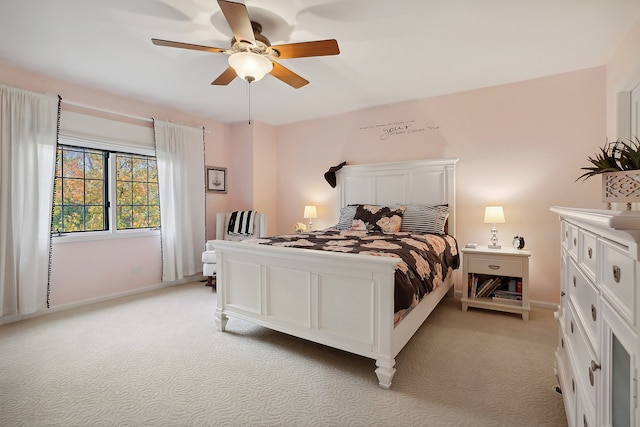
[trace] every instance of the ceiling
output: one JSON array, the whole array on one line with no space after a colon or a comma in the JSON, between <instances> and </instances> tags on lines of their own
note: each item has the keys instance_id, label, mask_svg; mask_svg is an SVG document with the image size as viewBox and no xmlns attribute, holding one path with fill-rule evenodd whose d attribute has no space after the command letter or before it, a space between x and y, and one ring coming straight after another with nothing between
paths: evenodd
<instances>
[{"instance_id":1,"label":"ceiling","mask_svg":"<svg viewBox=\"0 0 640 427\"><path fill-rule=\"evenodd\" d=\"M263 25L263 33L273 45L336 38L339 44L341 55L309 58L282 59L278 62L311 82L297 90L270 76L251 84L249 105L247 83L237 78L227 86L211 86L211 82L227 68L228 55L155 46L151 38L228 48L232 33L215 0L0 0L0 63L29 70L136 99L165 106L226 123L238 123L250 118L274 126L383 105L453 93L587 68L606 64L611 54L640 17L640 0L245 0L251 18Z\"/></svg>"}]
</instances>

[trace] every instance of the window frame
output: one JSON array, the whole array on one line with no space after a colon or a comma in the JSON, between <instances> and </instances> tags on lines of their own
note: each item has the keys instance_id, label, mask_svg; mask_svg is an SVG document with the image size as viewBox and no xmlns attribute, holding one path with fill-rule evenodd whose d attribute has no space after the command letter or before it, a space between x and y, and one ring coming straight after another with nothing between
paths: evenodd
<instances>
[{"instance_id":1,"label":"window frame","mask_svg":"<svg viewBox=\"0 0 640 427\"><path fill-rule=\"evenodd\" d=\"M58 141L59 145L98 150L108 152L107 167L105 173L107 181L106 190L106 218L109 226L108 230L69 232L51 233L52 243L59 243L127 238L132 238L156 236L160 236L160 227L152 228L123 229L118 231L116 214L117 210L116 195L116 155L118 154L146 156L156 158L155 150L141 147L130 146L114 142L96 141L89 139L60 135Z\"/></svg>"}]
</instances>

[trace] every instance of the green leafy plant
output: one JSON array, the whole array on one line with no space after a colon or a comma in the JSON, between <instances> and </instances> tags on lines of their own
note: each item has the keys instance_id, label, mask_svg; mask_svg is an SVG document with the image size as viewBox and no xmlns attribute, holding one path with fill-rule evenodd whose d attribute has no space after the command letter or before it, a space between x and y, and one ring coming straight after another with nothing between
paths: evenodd
<instances>
[{"instance_id":1,"label":"green leafy plant","mask_svg":"<svg viewBox=\"0 0 640 427\"><path fill-rule=\"evenodd\" d=\"M605 173L640 169L640 140L636 137L627 142L619 140L606 144L600 148L594 157L589 157L588 160L591 164L591 166L580 168L586 172L576 179L576 181Z\"/></svg>"}]
</instances>

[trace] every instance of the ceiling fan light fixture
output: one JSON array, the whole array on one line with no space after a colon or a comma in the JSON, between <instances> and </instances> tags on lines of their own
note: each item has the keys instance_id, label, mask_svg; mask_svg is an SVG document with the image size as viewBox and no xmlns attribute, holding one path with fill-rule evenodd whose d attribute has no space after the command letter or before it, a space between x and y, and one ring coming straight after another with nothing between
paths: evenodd
<instances>
[{"instance_id":1,"label":"ceiling fan light fixture","mask_svg":"<svg viewBox=\"0 0 640 427\"><path fill-rule=\"evenodd\" d=\"M228 60L229 64L235 71L239 77L249 82L257 81L261 79L273 69L273 62L264 56L250 52L236 52L231 55Z\"/></svg>"}]
</instances>

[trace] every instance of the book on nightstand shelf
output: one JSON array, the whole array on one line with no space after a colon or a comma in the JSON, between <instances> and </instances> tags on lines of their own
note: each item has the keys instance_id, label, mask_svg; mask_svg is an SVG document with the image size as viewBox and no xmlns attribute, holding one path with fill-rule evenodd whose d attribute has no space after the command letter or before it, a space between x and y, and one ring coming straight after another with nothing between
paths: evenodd
<instances>
[{"instance_id":1,"label":"book on nightstand shelf","mask_svg":"<svg viewBox=\"0 0 640 427\"><path fill-rule=\"evenodd\" d=\"M498 296L494 296L493 298L492 296L492 302L503 304L514 305L518 306L522 305L522 303L521 299L519 299L503 298Z\"/></svg>"},{"instance_id":2,"label":"book on nightstand shelf","mask_svg":"<svg viewBox=\"0 0 640 427\"><path fill-rule=\"evenodd\" d=\"M522 294L518 292L500 290L496 290L493 295L492 300L494 302L503 304L520 305L522 304Z\"/></svg>"},{"instance_id":3,"label":"book on nightstand shelf","mask_svg":"<svg viewBox=\"0 0 640 427\"><path fill-rule=\"evenodd\" d=\"M487 297L497 289L501 285L501 281L499 277L495 277L487 279L483 282L481 287L479 287L476 296L479 297Z\"/></svg>"},{"instance_id":4,"label":"book on nightstand shelf","mask_svg":"<svg viewBox=\"0 0 640 427\"><path fill-rule=\"evenodd\" d=\"M522 296L522 281L518 279L500 276L495 276L470 274L468 280L469 298L493 298L493 302L504 302L508 304L521 304Z\"/></svg>"}]
</instances>

